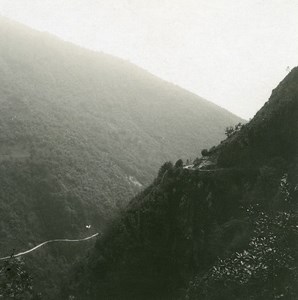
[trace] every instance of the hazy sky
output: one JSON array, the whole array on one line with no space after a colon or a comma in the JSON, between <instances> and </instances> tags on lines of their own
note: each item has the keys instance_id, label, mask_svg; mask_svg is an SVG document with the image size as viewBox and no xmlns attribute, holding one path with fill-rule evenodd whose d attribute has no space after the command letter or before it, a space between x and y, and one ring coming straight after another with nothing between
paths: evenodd
<instances>
[{"instance_id":1,"label":"hazy sky","mask_svg":"<svg viewBox=\"0 0 298 300\"><path fill-rule=\"evenodd\" d=\"M112 54L135 63L164 79L171 81L245 118L251 118L268 98L272 90L287 73L286 68L298 65L298 0L0 0L0 14L29 25L40 30L49 32L79 45Z\"/></svg>"}]
</instances>

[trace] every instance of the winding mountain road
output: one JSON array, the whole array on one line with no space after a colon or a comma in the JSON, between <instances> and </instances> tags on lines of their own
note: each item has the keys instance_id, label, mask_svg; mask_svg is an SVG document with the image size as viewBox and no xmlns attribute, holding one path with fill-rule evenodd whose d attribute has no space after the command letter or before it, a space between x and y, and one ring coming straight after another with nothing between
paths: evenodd
<instances>
[{"instance_id":1,"label":"winding mountain road","mask_svg":"<svg viewBox=\"0 0 298 300\"><path fill-rule=\"evenodd\" d=\"M26 251L13 255L0 258L0 261L7 260L11 258L15 258L18 257L23 256L32 252L47 244L57 242L79 242L88 240L94 238L100 234L98 233L96 233L91 236L81 239L55 239L46 241Z\"/></svg>"}]
</instances>

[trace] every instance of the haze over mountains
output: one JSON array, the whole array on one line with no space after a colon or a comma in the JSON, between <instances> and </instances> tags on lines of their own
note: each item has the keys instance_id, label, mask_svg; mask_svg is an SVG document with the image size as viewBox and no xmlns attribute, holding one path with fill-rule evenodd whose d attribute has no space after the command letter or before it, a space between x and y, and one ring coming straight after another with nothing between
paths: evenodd
<instances>
[{"instance_id":1,"label":"haze over mountains","mask_svg":"<svg viewBox=\"0 0 298 300\"><path fill-rule=\"evenodd\" d=\"M0 252L6 255L14 248L19 249L50 238L77 237L84 234L85 224L92 224L93 228L101 230L106 223L140 188L150 183L159 167L164 161L197 156L203 148L212 146L223 138L225 127L243 121L225 110L195 95L164 81L129 63L111 56L86 50L60 40L47 34L38 32L0 17L0 172L1 186L0 190L1 230Z\"/></svg>"}]
</instances>

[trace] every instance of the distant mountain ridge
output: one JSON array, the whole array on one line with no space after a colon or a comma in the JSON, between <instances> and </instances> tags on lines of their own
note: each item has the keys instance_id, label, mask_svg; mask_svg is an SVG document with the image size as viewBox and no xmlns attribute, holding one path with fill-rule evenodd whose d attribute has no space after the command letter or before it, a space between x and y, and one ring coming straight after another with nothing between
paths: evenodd
<instances>
[{"instance_id":1,"label":"distant mountain ridge","mask_svg":"<svg viewBox=\"0 0 298 300\"><path fill-rule=\"evenodd\" d=\"M226 125L236 123L240 119L211 103L174 85L167 83L131 64L107 55L95 53L60 41L52 37L45 37L41 34L8 22L9 26L2 26L2 58L3 64L1 77L3 78L2 89L4 94L13 94L8 84L14 79L15 91L25 94L20 101L27 101L28 105L37 99L29 99L30 94L35 97L36 89L46 88L55 93L48 95L43 95L43 103L47 105L50 110L60 105L68 106L69 113L77 114L81 110L89 116L96 125L116 139L118 125L126 135L128 130L135 135L130 143L135 143L134 151L144 152L146 158L151 159L149 165L154 161L156 156L162 156L164 160L170 158L166 151L161 148L171 148L175 159L186 154L195 156L202 146L211 144L211 132L217 132L216 140L223 138L222 128ZM140 134L145 135L147 143L155 145L154 152L146 150L148 147L137 140ZM16 63L24 67L19 69L15 78L13 73ZM112 153L117 149L107 149L103 146L103 150ZM58 114L65 113L55 111L55 118L62 118ZM88 96L88 101L81 98L85 92ZM28 70L33 78L25 77ZM135 160L131 158L130 164L136 164ZM50 66L49 72L43 72ZM101 117L101 124L96 124ZM152 166L151 175L155 171ZM195 141L198 146L194 147Z\"/></svg>"},{"instance_id":2,"label":"distant mountain ridge","mask_svg":"<svg viewBox=\"0 0 298 300\"><path fill-rule=\"evenodd\" d=\"M39 32L1 17L0 22L0 176L1 183L0 196L1 221L0 226L0 251L5 257L14 248L19 250L28 249L28 243L34 244L47 239L79 237L85 235L85 225L90 223L95 230L101 230L114 214L126 204L133 195L152 180L156 170L163 161L177 159L186 155L195 158L203 147L210 146L224 137L224 127L243 121L229 112L195 95L156 77L134 65L114 57L81 48L44 33Z\"/></svg>"}]
</instances>

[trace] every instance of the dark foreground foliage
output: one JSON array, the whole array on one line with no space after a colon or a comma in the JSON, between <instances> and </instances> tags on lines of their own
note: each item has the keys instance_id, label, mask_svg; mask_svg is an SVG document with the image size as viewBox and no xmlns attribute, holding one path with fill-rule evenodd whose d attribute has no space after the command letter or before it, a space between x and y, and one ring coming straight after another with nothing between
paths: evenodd
<instances>
[{"instance_id":1,"label":"dark foreground foliage","mask_svg":"<svg viewBox=\"0 0 298 300\"><path fill-rule=\"evenodd\" d=\"M32 277L30 276L23 260L19 258L14 258L12 254L11 258L1 263L0 268L0 299L7 300L37 300L42 299L33 291L33 284Z\"/></svg>"},{"instance_id":2,"label":"dark foreground foliage","mask_svg":"<svg viewBox=\"0 0 298 300\"><path fill-rule=\"evenodd\" d=\"M77 299L188 299L225 300L298 299L298 293L296 285L298 264L297 255L298 167L298 70L296 67L273 92L269 101L249 124L241 126L222 143L206 152L204 156L196 161L194 167L184 168L180 160L174 165L166 162L160 169L154 182L133 200L97 243L93 252L85 261L77 264L72 276L62 294L64 298L71 294Z\"/></svg>"},{"instance_id":3,"label":"dark foreground foliage","mask_svg":"<svg viewBox=\"0 0 298 300\"><path fill-rule=\"evenodd\" d=\"M298 218L297 213L288 212L278 212L274 216L270 216L262 212L260 213L252 212L254 231L247 248L240 252L236 252L225 258L219 259L211 269L202 276L196 277L190 284L187 293L186 299L210 299L214 300L235 299L249 299L253 300L272 299L296 299L298 295L297 281L298 277L297 261L298 257L298 235L297 224Z\"/></svg>"}]
</instances>

